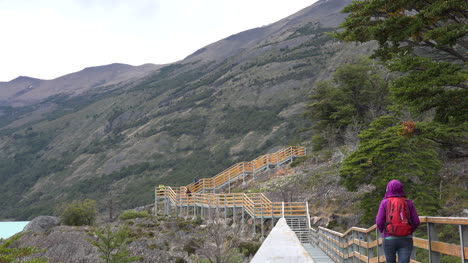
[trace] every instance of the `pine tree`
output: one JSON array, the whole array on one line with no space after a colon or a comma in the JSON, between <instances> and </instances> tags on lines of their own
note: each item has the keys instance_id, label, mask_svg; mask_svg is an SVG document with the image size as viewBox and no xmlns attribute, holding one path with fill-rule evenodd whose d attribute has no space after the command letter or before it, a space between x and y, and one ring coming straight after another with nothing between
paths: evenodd
<instances>
[{"instance_id":1,"label":"pine tree","mask_svg":"<svg viewBox=\"0 0 468 263\"><path fill-rule=\"evenodd\" d=\"M128 228L124 226L114 232L108 226L102 229L96 228L94 229L93 233L98 238L94 239L87 239L91 244L97 247L102 256L103 262L110 263L122 263L136 261L140 260L142 258L139 256L130 256L130 252L128 250L128 244L134 240L130 237Z\"/></svg>"},{"instance_id":2,"label":"pine tree","mask_svg":"<svg viewBox=\"0 0 468 263\"><path fill-rule=\"evenodd\" d=\"M412 119L420 119L409 134L410 127L398 122L399 111L394 112L394 116L382 117L373 122L370 129L362 132L358 150L345 159L341 172L344 184L350 189L355 190L361 184L372 184L377 189L367 194L362 203L365 213L364 219L370 223L375 215L375 210L385 191L385 184L391 179L399 179L404 183L410 195L414 194L415 201L422 214L431 215L435 214L439 206L437 198L438 174L440 167L439 152L454 157L464 156L467 152L456 149L466 147L466 127L468 120L468 87L467 83L468 37L468 2L464 0L430 0L426 1L408 0L356 0L341 12L350 14L341 26L343 30L333 33L334 37L346 41L364 42L376 41L378 46L372 57L379 59L392 71L399 72L400 77L391 83L390 90L394 109L412 112Z\"/></svg>"},{"instance_id":3,"label":"pine tree","mask_svg":"<svg viewBox=\"0 0 468 263\"><path fill-rule=\"evenodd\" d=\"M314 123L314 130L322 140L329 140L333 137L339 144L343 143L345 131L349 125L354 125L367 126L374 118L386 113L386 108L390 101L388 93L388 84L385 80L385 72L373 61L367 58L362 57L351 63L339 66L333 76L331 80L317 82L311 96L311 103L308 104L308 110L306 114Z\"/></svg>"},{"instance_id":4,"label":"pine tree","mask_svg":"<svg viewBox=\"0 0 468 263\"><path fill-rule=\"evenodd\" d=\"M394 100L411 108L415 114L435 110L435 120L439 122L460 124L466 122L468 117L468 87L467 82L468 40L466 36L468 32L468 2L463 0L442 0L420 1L413 0L391 1L378 0L374 1L359 0L346 7L342 12L351 13L341 26L345 30L335 33L334 36L345 41L367 42L373 40L378 41L378 47L373 56L387 62L390 70L408 73L393 84L391 89Z\"/></svg>"},{"instance_id":5,"label":"pine tree","mask_svg":"<svg viewBox=\"0 0 468 263\"><path fill-rule=\"evenodd\" d=\"M17 234L11 237L2 243L0 245L0 263L18 262L35 263L44 263L49 262L45 259L41 258L26 260L22 260L23 258L31 255L36 253L46 251L33 247L25 247L19 248L13 247L13 244L21 237L27 233L23 232L24 233Z\"/></svg>"},{"instance_id":6,"label":"pine tree","mask_svg":"<svg viewBox=\"0 0 468 263\"><path fill-rule=\"evenodd\" d=\"M385 193L386 185L390 180L397 179L403 183L409 198L414 200L420 214L429 215L435 215L440 207L438 197L438 186L440 179L438 175L441 165L437 151L437 144L431 140L421 136L420 131L417 127L418 123L404 123L400 124L397 118L393 116L382 116L371 123L371 127L360 134L359 148L345 159L340 171L343 184L350 190L356 191L361 184L369 184L375 186L373 191L366 193L361 203L364 212L363 221L367 223L373 223L378 205Z\"/></svg>"}]
</instances>

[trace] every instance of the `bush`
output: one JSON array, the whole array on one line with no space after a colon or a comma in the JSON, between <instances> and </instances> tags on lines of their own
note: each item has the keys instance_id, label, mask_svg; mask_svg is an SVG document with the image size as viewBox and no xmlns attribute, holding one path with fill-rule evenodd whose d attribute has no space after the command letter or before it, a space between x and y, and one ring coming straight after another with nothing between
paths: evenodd
<instances>
[{"instance_id":1,"label":"bush","mask_svg":"<svg viewBox=\"0 0 468 263\"><path fill-rule=\"evenodd\" d=\"M183 250L187 252L189 254L187 255L195 254L197 247L199 247L200 240L191 239L188 243L183 246Z\"/></svg>"},{"instance_id":2,"label":"bush","mask_svg":"<svg viewBox=\"0 0 468 263\"><path fill-rule=\"evenodd\" d=\"M63 224L71 226L91 225L95 222L97 212L96 207L96 202L90 199L86 199L82 201L76 200L69 204L65 205L65 206L61 215L61 219Z\"/></svg>"},{"instance_id":3,"label":"bush","mask_svg":"<svg viewBox=\"0 0 468 263\"><path fill-rule=\"evenodd\" d=\"M147 215L149 215L147 211L140 211L128 210L130 211L126 211L122 214L121 214L119 218L122 220L134 219L139 218L144 218L149 216Z\"/></svg>"},{"instance_id":4,"label":"bush","mask_svg":"<svg viewBox=\"0 0 468 263\"><path fill-rule=\"evenodd\" d=\"M255 242L241 242L239 245L239 250L247 257L253 256L257 252L261 245L261 243Z\"/></svg>"},{"instance_id":5,"label":"bush","mask_svg":"<svg viewBox=\"0 0 468 263\"><path fill-rule=\"evenodd\" d=\"M49 262L44 258L37 258L33 260L27 261L22 261L26 258L33 254L40 252L47 251L45 250L41 250L35 247L27 247L17 248L14 243L21 237L28 232L24 232L15 235L8 239L6 241L0 238L1 243L0 246L0 262L25 262L44 263Z\"/></svg>"},{"instance_id":6,"label":"bush","mask_svg":"<svg viewBox=\"0 0 468 263\"><path fill-rule=\"evenodd\" d=\"M203 224L203 219L199 216L197 216L195 220L192 221L192 224L196 226L199 226Z\"/></svg>"},{"instance_id":7,"label":"bush","mask_svg":"<svg viewBox=\"0 0 468 263\"><path fill-rule=\"evenodd\" d=\"M97 236L97 239L93 238L89 238L88 240L91 244L95 246L101 254L100 257L106 262L115 262L124 263L138 261L144 258L140 256L130 256L130 252L128 249L128 245L135 239L130 236L130 229L126 226L122 226L119 230L113 230L108 226L105 228L95 228L92 233L89 234L92 236Z\"/></svg>"}]
</instances>

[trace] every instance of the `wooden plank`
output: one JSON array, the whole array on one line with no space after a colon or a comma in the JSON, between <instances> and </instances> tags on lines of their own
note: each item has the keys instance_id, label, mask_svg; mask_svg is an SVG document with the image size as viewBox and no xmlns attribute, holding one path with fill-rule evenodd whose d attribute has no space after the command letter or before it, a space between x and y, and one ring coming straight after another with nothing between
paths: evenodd
<instances>
[{"instance_id":1,"label":"wooden plank","mask_svg":"<svg viewBox=\"0 0 468 263\"><path fill-rule=\"evenodd\" d=\"M452 217L419 217L422 224L423 223L428 223L443 224L462 225L468 225L468 218Z\"/></svg>"}]
</instances>

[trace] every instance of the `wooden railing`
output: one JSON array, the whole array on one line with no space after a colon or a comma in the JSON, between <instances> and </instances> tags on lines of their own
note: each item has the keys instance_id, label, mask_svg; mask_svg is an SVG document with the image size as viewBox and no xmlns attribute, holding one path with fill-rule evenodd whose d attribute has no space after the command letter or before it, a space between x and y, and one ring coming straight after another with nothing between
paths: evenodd
<instances>
[{"instance_id":1,"label":"wooden railing","mask_svg":"<svg viewBox=\"0 0 468 263\"><path fill-rule=\"evenodd\" d=\"M446 257L458 258L456 262L460 262L464 263L468 262L468 218L446 217L420 217L421 225L413 238L414 246L411 263L424 262L454 262L449 259L440 260ZM317 245L331 258L336 262L356 262L355 261L372 263L385 262L385 258L382 247L382 238L375 225L368 229L353 227L344 233L340 233L326 228L310 229L310 236L311 242ZM441 240L441 236L436 230L443 228L453 228L445 231L452 234L456 240L447 241ZM418 237L418 233L425 238Z\"/></svg>"},{"instance_id":2,"label":"wooden railing","mask_svg":"<svg viewBox=\"0 0 468 263\"><path fill-rule=\"evenodd\" d=\"M218 207L231 208L238 207L242 208L254 218L279 218L283 216L293 217L306 216L307 208L305 202L293 202L283 203L270 201L264 194L258 193L247 194L245 193L228 193L224 194L206 193L206 190L213 190L234 182L249 174L254 174L271 166L276 166L299 157L305 156L305 147L297 146L291 146L280 150L271 154L266 154L259 157L250 162L242 162L235 164L227 169L210 178L203 178L186 186L178 187L161 186L156 188L155 194L156 200L164 200L172 205L179 207L187 207L192 206L213 208ZM190 189L191 194L187 194L187 189Z\"/></svg>"},{"instance_id":3,"label":"wooden railing","mask_svg":"<svg viewBox=\"0 0 468 263\"><path fill-rule=\"evenodd\" d=\"M259 157L250 162L240 162L219 173L213 177L200 179L198 182L194 182L186 186L193 193L201 192L205 190L212 190L217 189L227 184L233 183L243 178L247 175L253 174L269 167L270 166L275 166L291 160L294 158L305 156L305 147L299 146L289 146L291 147L284 148L272 154L266 154Z\"/></svg>"},{"instance_id":4,"label":"wooden railing","mask_svg":"<svg viewBox=\"0 0 468 263\"><path fill-rule=\"evenodd\" d=\"M306 202L273 202L262 194L229 193L223 194L203 193L199 193L188 195L185 192L185 187L176 188L176 191L170 187L166 186L164 191L156 191L157 198L167 200L173 205L180 207L185 207L192 206L217 208L215 207L228 208L244 208L252 217L261 218L267 218L296 217L307 216L307 211Z\"/></svg>"}]
</instances>

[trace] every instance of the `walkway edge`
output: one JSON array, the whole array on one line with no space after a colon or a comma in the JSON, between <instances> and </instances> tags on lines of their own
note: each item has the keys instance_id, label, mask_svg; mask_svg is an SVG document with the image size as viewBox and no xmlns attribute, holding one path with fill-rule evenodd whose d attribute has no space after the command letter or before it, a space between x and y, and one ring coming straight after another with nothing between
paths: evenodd
<instances>
[{"instance_id":1,"label":"walkway edge","mask_svg":"<svg viewBox=\"0 0 468 263\"><path fill-rule=\"evenodd\" d=\"M315 262L307 251L303 246L296 235L287 224L285 218L281 218L277 223L265 240L251 261L251 263L262 263L266 262L273 263L315 263Z\"/></svg>"}]
</instances>

